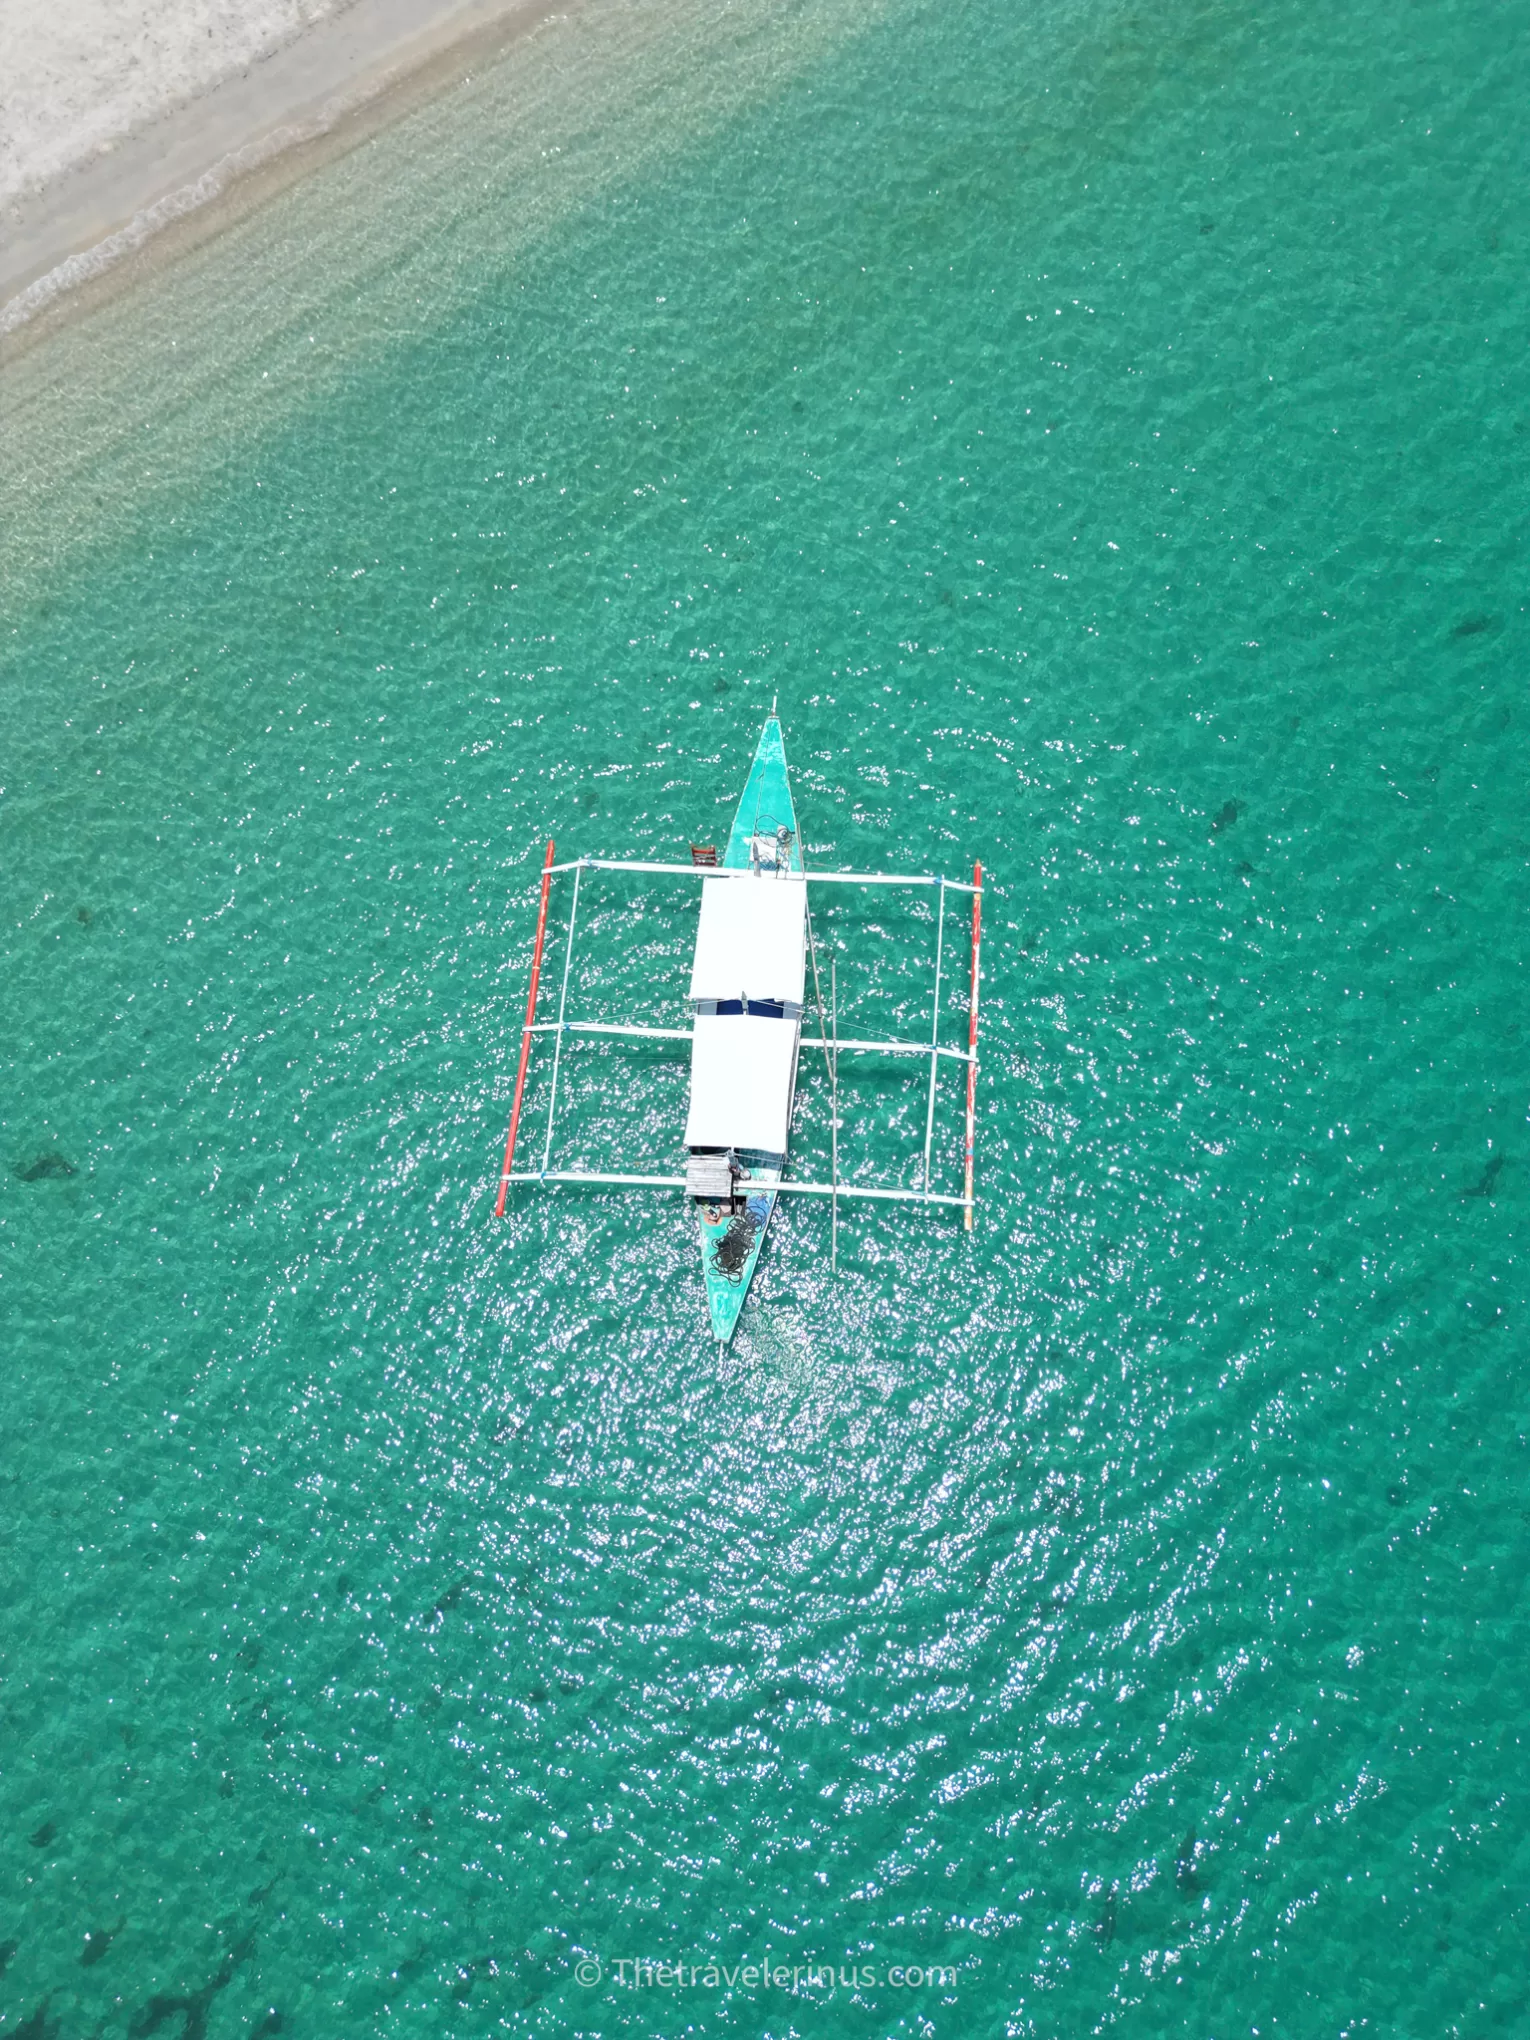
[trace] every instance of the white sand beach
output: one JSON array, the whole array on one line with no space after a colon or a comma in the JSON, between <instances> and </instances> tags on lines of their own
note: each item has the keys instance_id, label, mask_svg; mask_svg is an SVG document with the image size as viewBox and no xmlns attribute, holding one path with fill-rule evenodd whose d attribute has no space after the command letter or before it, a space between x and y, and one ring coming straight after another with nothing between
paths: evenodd
<instances>
[{"instance_id":1,"label":"white sand beach","mask_svg":"<svg viewBox=\"0 0 1530 2040\"><path fill-rule=\"evenodd\" d=\"M79 281L98 275L168 224L195 210L294 146L330 132L451 51L517 30L552 11L550 0L154 0L0 0L0 330L13 329Z\"/></svg>"},{"instance_id":2,"label":"white sand beach","mask_svg":"<svg viewBox=\"0 0 1530 2040\"><path fill-rule=\"evenodd\" d=\"M118 0L5 0L0 9L0 203L10 207L19 194L37 189L261 59L343 9L348 0L163 0L158 4L122 5Z\"/></svg>"}]
</instances>

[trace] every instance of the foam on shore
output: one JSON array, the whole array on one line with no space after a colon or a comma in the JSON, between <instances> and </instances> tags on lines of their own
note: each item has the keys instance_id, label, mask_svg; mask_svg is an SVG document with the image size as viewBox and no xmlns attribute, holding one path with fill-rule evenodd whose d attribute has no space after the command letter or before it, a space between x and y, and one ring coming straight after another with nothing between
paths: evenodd
<instances>
[{"instance_id":1,"label":"foam on shore","mask_svg":"<svg viewBox=\"0 0 1530 2040\"><path fill-rule=\"evenodd\" d=\"M407 99L439 88L458 58L470 64L552 11L558 0L268 0L233 23L202 30L205 0L184 0L153 28L114 14L94 39L84 36L101 0L70 0L61 27L51 28L40 10L9 37L16 46L0 102L6 144L0 158L0 200L7 222L0 248L0 336L13 333L75 288L106 273L159 234L264 173L263 195L280 182L271 166L307 147L311 165L324 141L353 143Z\"/></svg>"},{"instance_id":2,"label":"foam on shore","mask_svg":"<svg viewBox=\"0 0 1530 2040\"><path fill-rule=\"evenodd\" d=\"M15 6L5 9L0 77L0 207L10 210L20 198L53 184L222 83L237 76L353 4L353 0L220 0L158 0L154 8L126 8L117 0L52 0L48 6Z\"/></svg>"}]
</instances>

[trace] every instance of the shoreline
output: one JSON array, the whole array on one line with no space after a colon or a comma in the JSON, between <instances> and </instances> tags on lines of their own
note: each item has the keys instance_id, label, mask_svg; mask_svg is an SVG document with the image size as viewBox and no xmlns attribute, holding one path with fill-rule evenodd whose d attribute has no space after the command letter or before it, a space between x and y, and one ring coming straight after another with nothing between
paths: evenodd
<instances>
[{"instance_id":1,"label":"shoreline","mask_svg":"<svg viewBox=\"0 0 1530 2040\"><path fill-rule=\"evenodd\" d=\"M823 0L784 10L773 0L502 0L474 8L467 37L461 7L436 14L452 38L350 111L279 147L180 214L54 278L48 297L0 343L0 531L12 612L56 598L60 575L96 549L187 541L204 488L260 487L262 452L323 392L363 383L383 357L421 346L491 286L501 308L485 388L503 389L517 351L561 344L539 323L521 331L513 314L535 266L580 214L598 221L607 205L713 141L897 6L930 7L934 0ZM575 286L574 311L605 317Z\"/></svg>"},{"instance_id":2,"label":"shoreline","mask_svg":"<svg viewBox=\"0 0 1530 2040\"><path fill-rule=\"evenodd\" d=\"M357 0L353 6L324 20L251 66L175 107L120 142L12 204L13 223L0 246L0 359L11 358L138 275L153 261L174 258L254 209L329 158L356 146L507 45L567 8L564 0Z\"/></svg>"}]
</instances>

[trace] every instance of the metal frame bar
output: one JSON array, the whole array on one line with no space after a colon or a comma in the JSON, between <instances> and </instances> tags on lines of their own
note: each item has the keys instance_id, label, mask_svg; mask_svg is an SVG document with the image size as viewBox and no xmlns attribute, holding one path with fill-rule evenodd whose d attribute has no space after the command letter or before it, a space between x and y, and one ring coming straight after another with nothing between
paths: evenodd
<instances>
[{"instance_id":1,"label":"metal frame bar","mask_svg":"<svg viewBox=\"0 0 1530 2040\"><path fill-rule=\"evenodd\" d=\"M628 1024L573 1021L561 1023L562 1032L569 1033L606 1034L617 1036L639 1037L688 1041L692 1039L692 1030L657 1028ZM546 1033L559 1030L560 1022L543 1022L536 1025L532 1031L536 1033Z\"/></svg>"},{"instance_id":2,"label":"metal frame bar","mask_svg":"<svg viewBox=\"0 0 1530 2040\"><path fill-rule=\"evenodd\" d=\"M801 1194L935 1204L966 1209L965 1198L919 1190L874 1188L835 1183L828 1184L796 1181L744 1182L742 1194ZM685 1190L686 1177L583 1171L521 1172L510 1179L516 1183L561 1183L624 1187L637 1187Z\"/></svg>"},{"instance_id":3,"label":"metal frame bar","mask_svg":"<svg viewBox=\"0 0 1530 2040\"><path fill-rule=\"evenodd\" d=\"M695 879L746 879L756 876L750 869L713 866L682 865L650 860L616 860L585 857L553 866L554 874L582 869L683 876ZM886 885L906 887L948 887L953 890L970 893L976 889L969 883L929 875L876 874L815 871L785 875L787 882Z\"/></svg>"},{"instance_id":4,"label":"metal frame bar","mask_svg":"<svg viewBox=\"0 0 1530 2040\"><path fill-rule=\"evenodd\" d=\"M972 1230L975 1204L973 1190L982 865L976 865L972 884L933 876L817 872L801 874L802 881L940 889L931 1040L929 1044L839 1039L837 1025L837 989L833 991L833 1044L825 1036L821 990L817 995L821 1042L829 1068L834 1114L831 1126L831 1181L827 1184L791 1181L751 1186L771 1194L823 1195L831 1198L832 1260L837 1252L838 1197L931 1204L962 1209L967 1230ZM753 876L726 868L586 858L554 865L554 845L549 841L542 870L538 920L511 1122L495 1211L502 1216L511 1184L563 1183L618 1187L685 1188L685 1177L554 1170L549 1167L563 1035L575 1033L691 1042L694 1030L566 1020L566 1005L577 919L580 874L586 869L698 877ZM860 1187L839 1182L837 1162L837 1064L840 1051L930 1056L931 1064L921 1189L913 1190ZM941 1046L938 1042L945 896L948 889L973 896L972 987L967 1051ZM961 1197L932 1192L929 1186L936 1076L940 1057L968 1065L964 1152L965 1194ZM533 1035L552 1032L556 1039L542 1171L513 1173L513 1153ZM572 870L575 877L557 1021L536 1022L535 1013L551 877ZM831 984L837 974L831 958Z\"/></svg>"},{"instance_id":5,"label":"metal frame bar","mask_svg":"<svg viewBox=\"0 0 1530 2040\"><path fill-rule=\"evenodd\" d=\"M883 885L914 887L947 887L953 890L968 892L975 890L970 884L933 875L868 874L848 872L814 872L807 875L807 883L833 883Z\"/></svg>"},{"instance_id":6,"label":"metal frame bar","mask_svg":"<svg viewBox=\"0 0 1530 2040\"><path fill-rule=\"evenodd\" d=\"M875 1041L849 1040L841 1038L838 1043L838 1049L845 1050L926 1056L932 1055L964 1062L976 1060L966 1051L945 1046L936 1047L921 1043L894 1043Z\"/></svg>"},{"instance_id":7,"label":"metal frame bar","mask_svg":"<svg viewBox=\"0 0 1530 2040\"><path fill-rule=\"evenodd\" d=\"M693 1037L692 1030L649 1027L630 1024L565 1021L537 1023L530 1031L534 1034L557 1032L597 1034L690 1042ZM932 1048L931 1044L841 1039L836 1043L839 1050L922 1056L933 1055L965 1063L975 1059L967 1051L946 1046Z\"/></svg>"},{"instance_id":8,"label":"metal frame bar","mask_svg":"<svg viewBox=\"0 0 1530 2040\"><path fill-rule=\"evenodd\" d=\"M982 865L979 861L974 868L972 923L971 990L969 1017L969 1062L966 1092L964 1157L964 1186L965 1226L968 1232L973 1231L974 1207L975 1100L979 1014L981 915L983 874Z\"/></svg>"}]
</instances>

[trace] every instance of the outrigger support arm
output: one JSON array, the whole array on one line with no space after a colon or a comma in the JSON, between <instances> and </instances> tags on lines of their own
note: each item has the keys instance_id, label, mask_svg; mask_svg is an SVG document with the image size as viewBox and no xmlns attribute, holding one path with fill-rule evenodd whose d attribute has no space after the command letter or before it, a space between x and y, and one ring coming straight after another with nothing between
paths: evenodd
<instances>
[{"instance_id":1,"label":"outrigger support arm","mask_svg":"<svg viewBox=\"0 0 1530 2040\"><path fill-rule=\"evenodd\" d=\"M974 868L971 974L971 992L969 1014L969 1043L964 1154L964 1187L965 1229L970 1232L973 1228L975 1117L975 1104L980 976L980 959L982 867L979 861Z\"/></svg>"},{"instance_id":2,"label":"outrigger support arm","mask_svg":"<svg viewBox=\"0 0 1530 2040\"><path fill-rule=\"evenodd\" d=\"M649 1027L632 1024L605 1023L582 1021L538 1022L532 1029L533 1034L554 1033L580 1033L663 1039L689 1042L692 1038L692 1030Z\"/></svg>"},{"instance_id":3,"label":"outrigger support arm","mask_svg":"<svg viewBox=\"0 0 1530 2040\"><path fill-rule=\"evenodd\" d=\"M680 865L657 861L582 858L552 867L555 873L581 869L673 875L708 880L748 879L755 875L749 870L715 866ZM927 875L881 874L814 871L793 875L807 884L833 883L927 888L944 886L954 891L972 892L978 888L968 883Z\"/></svg>"},{"instance_id":4,"label":"outrigger support arm","mask_svg":"<svg viewBox=\"0 0 1530 2040\"><path fill-rule=\"evenodd\" d=\"M842 1039L837 1035L837 999L832 1052L825 1041L832 1079L837 1079L838 1051L930 1056L931 1070L922 1187L916 1190L852 1186L839 1181L837 1165L837 1109L831 1182L822 1184L800 1181L761 1183L757 1187L772 1194L801 1194L934 1204L962 1209L966 1230L973 1230L975 1118L983 868L977 863L971 884L937 877L814 871L803 875L808 883L872 884L939 889L941 910L937 932L936 990L931 1040L926 1043ZM556 1098L557 1054L554 1061L554 1090L541 1172L514 1172L513 1163L533 1036L554 1033L560 1050L563 1035L577 1033L650 1038L680 1042L693 1040L693 1030L565 1019L566 999L573 947L574 917L571 913L558 1020L539 1024L535 1019L552 876L570 870L576 874L575 913L579 872L588 869L714 878L752 875L717 867L586 858L554 864L555 845L549 840L541 876L540 901L512 1111L494 1214L502 1217L512 1184L561 1183L684 1190L686 1177L549 1170L551 1123ZM973 913L968 1046L965 1050L939 1045L939 972L945 891L972 894ZM929 1161L935 1069L940 1057L967 1064L963 1197L938 1194L929 1190Z\"/></svg>"},{"instance_id":5,"label":"outrigger support arm","mask_svg":"<svg viewBox=\"0 0 1530 2040\"><path fill-rule=\"evenodd\" d=\"M527 1003L512 1110L495 1212L496 1217L504 1215L508 1188L512 1181L512 1166L532 1039L546 926L550 883L554 868L554 841L548 841L542 875L540 901Z\"/></svg>"},{"instance_id":6,"label":"outrigger support arm","mask_svg":"<svg viewBox=\"0 0 1530 2040\"><path fill-rule=\"evenodd\" d=\"M580 1021L537 1022L530 1030L534 1035L560 1032L645 1038L689 1042L693 1039L692 1030L641 1026L633 1024ZM836 1045L838 1050L899 1055L929 1056L934 1055L964 1063L972 1059L967 1050L918 1042L914 1043L840 1038Z\"/></svg>"},{"instance_id":7,"label":"outrigger support arm","mask_svg":"<svg viewBox=\"0 0 1530 2040\"><path fill-rule=\"evenodd\" d=\"M910 1189L851 1186L842 1182L818 1183L803 1181L757 1181L745 1178L738 1186L740 1194L800 1194L936 1204L960 1208L966 1203L962 1198ZM688 1180L683 1176L672 1176L584 1171L519 1172L509 1180L518 1184L559 1183L686 1190Z\"/></svg>"}]
</instances>

